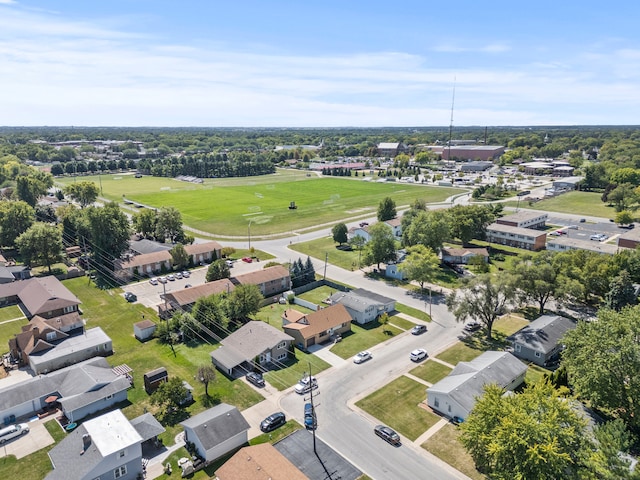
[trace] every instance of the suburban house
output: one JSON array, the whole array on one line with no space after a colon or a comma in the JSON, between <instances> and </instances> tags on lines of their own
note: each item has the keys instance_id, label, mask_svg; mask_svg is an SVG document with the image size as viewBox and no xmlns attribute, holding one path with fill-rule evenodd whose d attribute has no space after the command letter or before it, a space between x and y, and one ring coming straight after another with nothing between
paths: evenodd
<instances>
[{"instance_id":1,"label":"suburban house","mask_svg":"<svg viewBox=\"0 0 640 480\"><path fill-rule=\"evenodd\" d=\"M198 299L216 294L231 293L235 288L234 283L229 279L221 279L195 286L169 292L164 295L165 301L158 305L158 311L161 318L166 318L171 316L176 311L190 311Z\"/></svg>"},{"instance_id":2,"label":"suburban house","mask_svg":"<svg viewBox=\"0 0 640 480\"><path fill-rule=\"evenodd\" d=\"M351 331L351 323L352 319L346 308L341 304L335 304L308 314L304 314L298 311L291 309L285 311L282 316L284 332L292 337L297 345L302 345L305 349L312 345L324 343L331 340L336 336L341 335L347 332Z\"/></svg>"},{"instance_id":3,"label":"suburban house","mask_svg":"<svg viewBox=\"0 0 640 480\"><path fill-rule=\"evenodd\" d=\"M201 243L196 243L184 246L186 252L189 256L190 260L193 265L207 264L217 259L221 258L221 253L222 247L218 242L212 241Z\"/></svg>"},{"instance_id":4,"label":"suburban house","mask_svg":"<svg viewBox=\"0 0 640 480\"><path fill-rule=\"evenodd\" d=\"M548 237L546 245L547 250L559 252L574 250L585 250L603 254L613 255L620 251L620 238L618 241L618 246L598 241L585 240L563 236L559 236L555 237Z\"/></svg>"},{"instance_id":5,"label":"suburban house","mask_svg":"<svg viewBox=\"0 0 640 480\"><path fill-rule=\"evenodd\" d=\"M180 423L185 433L185 442L192 442L198 454L207 464L247 443L248 437L249 424L237 408L226 403L222 403Z\"/></svg>"},{"instance_id":6,"label":"suburban house","mask_svg":"<svg viewBox=\"0 0 640 480\"><path fill-rule=\"evenodd\" d=\"M72 422L76 422L89 415L127 400L127 391L131 385L130 380L126 376L115 373L104 358L97 357L45 375L39 375L0 389L0 420L12 417L17 418L33 416L47 406L45 400L52 396L57 397L56 401L66 418Z\"/></svg>"},{"instance_id":7,"label":"suburban house","mask_svg":"<svg viewBox=\"0 0 640 480\"><path fill-rule=\"evenodd\" d=\"M392 218L394 219L387 220L382 223L384 223L391 228L393 234L396 239L401 239L402 237L402 233L401 218Z\"/></svg>"},{"instance_id":8,"label":"suburban house","mask_svg":"<svg viewBox=\"0 0 640 480\"><path fill-rule=\"evenodd\" d=\"M153 333L154 334L157 327L156 323L148 319L133 324L134 330L134 335L137 340L141 341L145 341L153 337Z\"/></svg>"},{"instance_id":9,"label":"suburban house","mask_svg":"<svg viewBox=\"0 0 640 480\"><path fill-rule=\"evenodd\" d=\"M144 414L129 421L143 439L141 444L143 453L144 456L147 447L153 449L157 448L160 444L159 443L158 436L166 431L166 430L156 419L151 413L144 413Z\"/></svg>"},{"instance_id":10,"label":"suburban house","mask_svg":"<svg viewBox=\"0 0 640 480\"><path fill-rule=\"evenodd\" d=\"M210 354L214 365L228 375L233 376L239 368L241 372L251 371L257 366L268 368L271 363L280 362L288 358L293 337L271 326L267 323L259 321L250 321L221 341L221 346Z\"/></svg>"},{"instance_id":11,"label":"suburban house","mask_svg":"<svg viewBox=\"0 0 640 480\"><path fill-rule=\"evenodd\" d=\"M448 376L427 389L427 402L428 406L449 418L456 417L466 419L475 404L477 397L481 396L485 385L496 384L506 390L513 390L523 382L527 368L525 364L508 352L487 351L470 362L459 362Z\"/></svg>"},{"instance_id":12,"label":"suburban house","mask_svg":"<svg viewBox=\"0 0 640 480\"><path fill-rule=\"evenodd\" d=\"M107 356L113 354L112 339L99 327L85 330L83 321L75 312L66 316L50 319L45 319L39 316L33 317L29 323L22 327L22 331L9 341L9 347L12 358L16 359L21 366L29 366L35 374L46 373L98 356Z\"/></svg>"},{"instance_id":13,"label":"suburban house","mask_svg":"<svg viewBox=\"0 0 640 480\"><path fill-rule=\"evenodd\" d=\"M548 213L531 212L523 210L516 213L504 216L497 219L495 223L502 225L506 225L519 228L540 229L544 229L548 218Z\"/></svg>"},{"instance_id":14,"label":"suburban house","mask_svg":"<svg viewBox=\"0 0 640 480\"><path fill-rule=\"evenodd\" d=\"M543 249L545 246L547 234L543 231L526 228L517 227L495 223L487 227L486 232L487 242L535 251Z\"/></svg>"},{"instance_id":15,"label":"suburban house","mask_svg":"<svg viewBox=\"0 0 640 480\"><path fill-rule=\"evenodd\" d=\"M640 243L640 229L636 228L626 231L618 237L618 247L621 247L635 249Z\"/></svg>"},{"instance_id":16,"label":"suburban house","mask_svg":"<svg viewBox=\"0 0 640 480\"><path fill-rule=\"evenodd\" d=\"M280 265L276 265L264 269L251 272L230 278L236 285L251 284L257 285L264 297L269 297L288 290L291 288L291 284L290 273L288 269Z\"/></svg>"},{"instance_id":17,"label":"suburban house","mask_svg":"<svg viewBox=\"0 0 640 480\"><path fill-rule=\"evenodd\" d=\"M369 227L370 226L366 225L362 227L352 227L348 230L347 235L348 240L350 241L357 236L363 237L365 244L372 238L369 232Z\"/></svg>"},{"instance_id":18,"label":"suburban house","mask_svg":"<svg viewBox=\"0 0 640 480\"><path fill-rule=\"evenodd\" d=\"M242 448L219 468L215 472L216 480L306 480L310 479L282 454L271 443L264 443L255 445Z\"/></svg>"},{"instance_id":19,"label":"suburban house","mask_svg":"<svg viewBox=\"0 0 640 480\"><path fill-rule=\"evenodd\" d=\"M86 480L108 479L131 480L137 480L142 474L142 438L136 429L120 410L115 410L98 417L85 421L75 430L69 434L52 449L48 453L54 470L45 477L46 480L65 480L69 479Z\"/></svg>"},{"instance_id":20,"label":"suburban house","mask_svg":"<svg viewBox=\"0 0 640 480\"><path fill-rule=\"evenodd\" d=\"M489 254L486 248L466 248L444 247L441 250L441 258L443 263L456 265L461 264L469 264L470 259L480 257L487 264L489 260Z\"/></svg>"},{"instance_id":21,"label":"suburban house","mask_svg":"<svg viewBox=\"0 0 640 480\"><path fill-rule=\"evenodd\" d=\"M561 341L566 332L576 327L576 322L566 317L555 315L542 315L512 335L507 337L507 341L513 346L513 355L523 360L532 362L540 366L543 366L564 349Z\"/></svg>"},{"instance_id":22,"label":"suburban house","mask_svg":"<svg viewBox=\"0 0 640 480\"><path fill-rule=\"evenodd\" d=\"M48 276L28 279L0 285L0 306L18 304L27 318L37 315L47 319L78 311L79 299L72 293L54 276Z\"/></svg>"},{"instance_id":23,"label":"suburban house","mask_svg":"<svg viewBox=\"0 0 640 480\"><path fill-rule=\"evenodd\" d=\"M382 314L391 312L395 310L395 300L364 289L357 289L346 292L337 292L330 297L331 304L340 304L344 305L353 320L359 324L363 324L374 321Z\"/></svg>"}]
</instances>

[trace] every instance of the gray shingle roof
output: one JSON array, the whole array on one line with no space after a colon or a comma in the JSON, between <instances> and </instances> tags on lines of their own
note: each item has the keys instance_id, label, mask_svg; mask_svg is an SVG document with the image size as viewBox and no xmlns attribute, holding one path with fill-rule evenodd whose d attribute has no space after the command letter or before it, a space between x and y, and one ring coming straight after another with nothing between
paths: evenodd
<instances>
[{"instance_id":1,"label":"gray shingle roof","mask_svg":"<svg viewBox=\"0 0 640 480\"><path fill-rule=\"evenodd\" d=\"M72 355L75 352L85 351L104 344L111 344L111 339L99 326L94 328L85 330L83 334L71 336L54 345L53 347L45 351L29 354L30 364L39 371L37 367L43 364Z\"/></svg>"},{"instance_id":2,"label":"gray shingle roof","mask_svg":"<svg viewBox=\"0 0 640 480\"><path fill-rule=\"evenodd\" d=\"M245 361L253 360L257 356L268 350L270 350L283 341L294 341L292 337L264 322L258 321L251 321L221 341L222 346L211 353L212 357L222 364L231 368Z\"/></svg>"},{"instance_id":3,"label":"gray shingle roof","mask_svg":"<svg viewBox=\"0 0 640 480\"><path fill-rule=\"evenodd\" d=\"M250 428L251 427L236 407L223 403L186 420L180 423L182 426L192 429L199 439L203 447L207 450L229 439Z\"/></svg>"},{"instance_id":4,"label":"gray shingle roof","mask_svg":"<svg viewBox=\"0 0 640 480\"><path fill-rule=\"evenodd\" d=\"M524 345L533 350L541 352L546 354L553 350L567 331L574 329L576 326L576 322L568 318L556 315L544 315L531 322L517 332L507 338L507 341Z\"/></svg>"},{"instance_id":5,"label":"gray shingle roof","mask_svg":"<svg viewBox=\"0 0 640 480\"><path fill-rule=\"evenodd\" d=\"M153 415L149 413L144 414L135 418L130 421L131 425L136 429L144 441L151 439L167 430L157 421Z\"/></svg>"},{"instance_id":6,"label":"gray shingle roof","mask_svg":"<svg viewBox=\"0 0 640 480\"><path fill-rule=\"evenodd\" d=\"M459 404L469 412L476 403L476 398L482 395L484 386L490 384L497 384L504 388L527 371L527 366L509 352L486 351L475 359L469 362L459 362L449 375L429 388L427 392L448 394L450 398Z\"/></svg>"}]
</instances>

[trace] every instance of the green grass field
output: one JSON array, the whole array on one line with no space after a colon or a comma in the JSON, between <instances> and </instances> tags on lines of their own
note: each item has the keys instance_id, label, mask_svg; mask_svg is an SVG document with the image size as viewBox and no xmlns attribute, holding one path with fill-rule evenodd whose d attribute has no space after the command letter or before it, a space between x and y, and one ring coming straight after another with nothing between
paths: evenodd
<instances>
[{"instance_id":1,"label":"green grass field","mask_svg":"<svg viewBox=\"0 0 640 480\"><path fill-rule=\"evenodd\" d=\"M439 420L438 416L418 406L426 399L425 386L421 383L407 377L402 376L356 403L357 406L413 441L432 426Z\"/></svg>"},{"instance_id":2,"label":"green grass field","mask_svg":"<svg viewBox=\"0 0 640 480\"><path fill-rule=\"evenodd\" d=\"M411 370L409 373L429 383L434 384L448 375L452 369L436 361L428 361Z\"/></svg>"},{"instance_id":3,"label":"green grass field","mask_svg":"<svg viewBox=\"0 0 640 480\"><path fill-rule=\"evenodd\" d=\"M343 340L331 347L330 351L344 359L348 359L360 351L368 349L393 337L404 332L392 325L383 326L377 320L361 326L354 322L351 325L351 331L341 335Z\"/></svg>"},{"instance_id":4,"label":"green grass field","mask_svg":"<svg viewBox=\"0 0 640 480\"><path fill-rule=\"evenodd\" d=\"M542 200L529 206L527 202L519 202L519 208L528 208L545 211L594 216L606 218L614 218L616 213L613 207L606 204L601 201L601 193L573 191L559 195L555 197ZM518 202L514 201L504 202L504 206L517 207Z\"/></svg>"},{"instance_id":5,"label":"green grass field","mask_svg":"<svg viewBox=\"0 0 640 480\"><path fill-rule=\"evenodd\" d=\"M394 199L397 206L408 205L418 198L424 199L427 203L442 201L452 194L461 193L459 189L392 183L367 182L353 178L319 178L315 175L310 177L291 170L280 170L275 174L266 176L234 179L208 179L202 184L194 184L167 178L151 177L136 178L132 175L123 174L80 177L84 181L92 181L102 186L103 197L111 200L122 201L124 195L127 199L157 208L171 206L181 211L184 223L190 227L215 234L234 235L248 235L249 224L252 236L272 234L284 234L298 229L355 217L375 214L380 200L388 196ZM58 178L57 182L61 185L72 183L73 178ZM292 211L288 208L290 201L295 201L298 208Z\"/></svg>"},{"instance_id":6,"label":"green grass field","mask_svg":"<svg viewBox=\"0 0 640 480\"><path fill-rule=\"evenodd\" d=\"M460 430L454 425L448 424L439 430L422 445L422 447L453 467L474 480L481 480L487 478L476 470L474 460L466 451L459 439L460 435Z\"/></svg>"}]
</instances>

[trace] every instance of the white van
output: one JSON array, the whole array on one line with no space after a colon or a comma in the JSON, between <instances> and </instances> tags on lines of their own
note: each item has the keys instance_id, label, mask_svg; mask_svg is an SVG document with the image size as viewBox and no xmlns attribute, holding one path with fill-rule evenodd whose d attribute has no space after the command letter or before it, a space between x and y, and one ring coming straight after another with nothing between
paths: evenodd
<instances>
[{"instance_id":1,"label":"white van","mask_svg":"<svg viewBox=\"0 0 640 480\"><path fill-rule=\"evenodd\" d=\"M25 434L29 432L29 426L23 422L22 424L18 424L7 427L0 430L0 444L2 444L9 440L14 438Z\"/></svg>"}]
</instances>

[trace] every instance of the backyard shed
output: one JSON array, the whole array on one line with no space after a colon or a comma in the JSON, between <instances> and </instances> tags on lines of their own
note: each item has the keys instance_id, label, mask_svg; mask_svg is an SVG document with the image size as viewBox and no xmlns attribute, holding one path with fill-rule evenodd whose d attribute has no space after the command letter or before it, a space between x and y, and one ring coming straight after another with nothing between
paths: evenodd
<instances>
[{"instance_id":1,"label":"backyard shed","mask_svg":"<svg viewBox=\"0 0 640 480\"><path fill-rule=\"evenodd\" d=\"M144 341L152 338L157 326L153 321L148 319L141 321L134 324L134 337L140 341Z\"/></svg>"},{"instance_id":2,"label":"backyard shed","mask_svg":"<svg viewBox=\"0 0 640 480\"><path fill-rule=\"evenodd\" d=\"M161 367L154 370L148 372L144 374L144 381L145 391L149 394L153 393L157 389L161 383L168 381L168 373L165 367Z\"/></svg>"}]
</instances>

